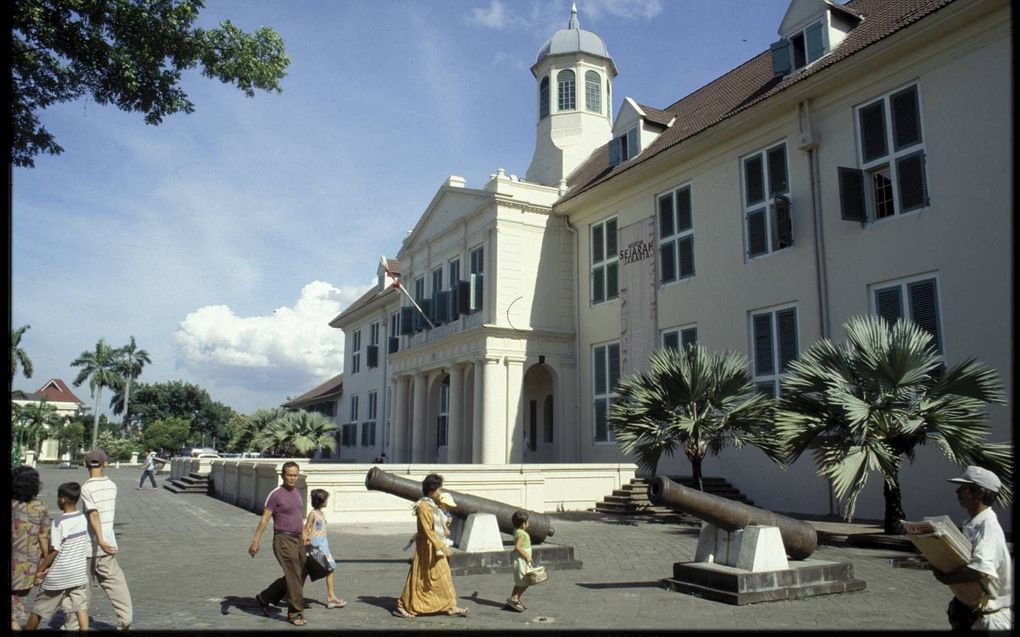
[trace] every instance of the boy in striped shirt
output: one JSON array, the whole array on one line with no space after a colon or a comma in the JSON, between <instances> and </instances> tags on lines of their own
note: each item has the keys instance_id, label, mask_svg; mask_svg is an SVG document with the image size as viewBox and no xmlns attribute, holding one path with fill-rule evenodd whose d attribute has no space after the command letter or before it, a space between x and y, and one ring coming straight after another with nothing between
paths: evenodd
<instances>
[{"instance_id":1,"label":"boy in striped shirt","mask_svg":"<svg viewBox=\"0 0 1020 637\"><path fill-rule=\"evenodd\" d=\"M87 592L87 554L90 543L86 517L76 509L82 487L74 481L59 485L57 503L63 513L53 519L51 526L50 553L38 567L35 583L42 585L36 597L32 613L25 628L34 631L41 621L52 617L65 599L77 618L80 630L88 631Z\"/></svg>"}]
</instances>

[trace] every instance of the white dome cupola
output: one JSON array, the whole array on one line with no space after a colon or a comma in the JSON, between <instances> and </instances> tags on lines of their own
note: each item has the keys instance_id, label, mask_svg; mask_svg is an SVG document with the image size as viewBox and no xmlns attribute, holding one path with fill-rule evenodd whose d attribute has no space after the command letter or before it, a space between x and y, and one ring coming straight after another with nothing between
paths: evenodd
<instances>
[{"instance_id":1,"label":"white dome cupola","mask_svg":"<svg viewBox=\"0 0 1020 637\"><path fill-rule=\"evenodd\" d=\"M567 28L557 31L541 48L531 71L537 82L537 107L536 148L525 178L529 181L556 187L597 148L612 138L612 80L617 74L616 66L603 41L597 34L580 28L577 7L574 3Z\"/></svg>"}]
</instances>

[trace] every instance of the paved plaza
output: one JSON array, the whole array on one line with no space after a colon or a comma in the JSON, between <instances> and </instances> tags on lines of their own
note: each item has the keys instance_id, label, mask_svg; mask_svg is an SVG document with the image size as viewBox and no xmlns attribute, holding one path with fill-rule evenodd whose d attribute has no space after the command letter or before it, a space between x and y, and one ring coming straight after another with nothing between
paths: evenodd
<instances>
[{"instance_id":1,"label":"paved plaza","mask_svg":"<svg viewBox=\"0 0 1020 637\"><path fill-rule=\"evenodd\" d=\"M428 617L406 620L390 615L407 575L409 554L401 549L415 529L409 502L407 523L333 525L329 529L330 545L337 562L337 591L349 604L343 609L326 609L326 581L309 582L305 588L307 627L293 627L285 621L286 609L281 607L270 619L262 616L252 596L282 574L271 550L271 531L264 534L261 554L253 560L247 553L259 516L206 495L174 494L161 487L166 474L159 476L160 488L136 491L140 468L110 468L107 473L119 486L116 529L120 562L132 590L135 630L228 631L269 630L376 630L382 633L468 629L506 631L529 630L609 631L654 630L948 630L945 613L950 593L926 570L891 567L891 560L907 555L890 549L820 546L813 558L852 563L856 576L867 583L866 591L736 607L662 589L658 581L671 575L673 562L691 560L696 545L697 529L685 526L621 519L594 513L554 515L555 543L572 545L583 569L553 572L549 581L528 591L523 598L527 611L519 614L502 609L513 583L511 574L458 576L453 579L461 604L471 610L468 618ZM56 507L56 488L61 482L86 480L86 470L40 467L44 488L40 496L52 514ZM93 630L114 630L114 612L98 588L90 612Z\"/></svg>"}]
</instances>

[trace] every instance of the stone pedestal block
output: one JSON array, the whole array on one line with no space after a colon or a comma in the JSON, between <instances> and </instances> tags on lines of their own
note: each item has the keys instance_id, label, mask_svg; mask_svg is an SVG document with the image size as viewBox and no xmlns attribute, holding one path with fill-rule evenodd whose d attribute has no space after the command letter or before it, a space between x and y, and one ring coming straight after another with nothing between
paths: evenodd
<instances>
[{"instance_id":1,"label":"stone pedestal block","mask_svg":"<svg viewBox=\"0 0 1020 637\"><path fill-rule=\"evenodd\" d=\"M789 562L789 568L781 570L756 572L715 563L678 562L674 564L673 577L663 581L666 588L713 600L738 605L761 602L794 599L812 596L865 590L865 581L854 578L852 564L809 559Z\"/></svg>"},{"instance_id":2,"label":"stone pedestal block","mask_svg":"<svg viewBox=\"0 0 1020 637\"><path fill-rule=\"evenodd\" d=\"M456 547L467 553L475 553L489 551L503 551L503 544L497 521L496 516L490 513L476 513L468 516L464 522L459 537L455 529L453 535L457 540Z\"/></svg>"},{"instance_id":3,"label":"stone pedestal block","mask_svg":"<svg viewBox=\"0 0 1020 637\"><path fill-rule=\"evenodd\" d=\"M753 572L769 571L785 569L789 567L780 532L777 527L752 525L736 531L728 531L703 522L695 554L695 562L713 563L736 567Z\"/></svg>"}]
</instances>

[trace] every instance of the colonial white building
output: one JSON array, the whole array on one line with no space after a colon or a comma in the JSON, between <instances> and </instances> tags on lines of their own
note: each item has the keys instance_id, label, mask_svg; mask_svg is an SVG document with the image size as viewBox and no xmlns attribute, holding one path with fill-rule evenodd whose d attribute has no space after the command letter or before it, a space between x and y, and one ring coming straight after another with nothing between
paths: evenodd
<instances>
[{"instance_id":1,"label":"colonial white building","mask_svg":"<svg viewBox=\"0 0 1020 637\"><path fill-rule=\"evenodd\" d=\"M628 460L611 438L606 417L616 379L645 367L649 353L660 346L696 341L712 349L745 352L760 389L775 394L785 365L820 336L842 340L841 324L858 313L910 318L932 332L947 366L974 356L998 370L1012 396L1011 15L1006 0L793 0L778 30L779 40L759 55L671 105L656 109L627 97L614 117L611 84L618 71L602 39L579 26L577 14L542 47L532 68L536 119L536 151L524 179L499 171L478 190L454 176L442 185L395 256L380 263L379 285L330 322L345 333L344 393L337 419L345 442L339 457L366 461L385 450L394 461L437 463L618 462ZM830 513L831 491L808 458L782 471L756 449L728 450L706 464L706 473L723 475L757 502L774 510ZM956 502L942 480L958 470L924 448L901 475L907 516L946 513ZM875 483L858 504L858 516L881 517L881 483ZM991 410L996 440L1011 439L1012 405ZM690 470L678 458L659 469L669 473Z\"/></svg>"}]
</instances>

